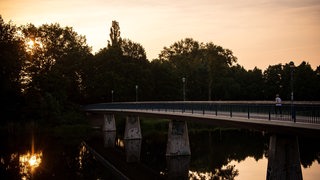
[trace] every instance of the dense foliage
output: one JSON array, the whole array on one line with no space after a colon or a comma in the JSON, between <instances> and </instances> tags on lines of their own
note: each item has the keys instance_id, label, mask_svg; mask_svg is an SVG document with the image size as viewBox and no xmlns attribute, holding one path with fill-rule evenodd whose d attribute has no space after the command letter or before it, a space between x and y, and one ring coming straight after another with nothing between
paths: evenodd
<instances>
[{"instance_id":1,"label":"dense foliage","mask_svg":"<svg viewBox=\"0 0 320 180\"><path fill-rule=\"evenodd\" d=\"M62 27L58 24L46 24L36 27L31 24L18 27L10 22L6 24L0 15L0 82L1 110L3 115L18 111L22 118L41 120L48 124L71 123L77 120L77 111L82 104L102 102L121 101L156 101L183 100L183 87L185 87L185 100L273 100L276 94L280 94L283 100L289 100L292 86L294 90L295 100L305 100L309 101L320 100L320 65L314 71L307 62L303 62L295 67L291 67L289 63L283 64L271 65L264 71L257 68L247 70L237 63L237 59L231 50L226 49L211 42L207 43L201 43L191 38L187 38L176 42L161 51L158 58L151 61L147 59L143 46L128 39L121 38L119 22L113 21L110 30L110 41L106 42L106 47L95 54L91 54L91 48L87 45L85 37L79 35L70 27Z\"/></svg>"}]
</instances>

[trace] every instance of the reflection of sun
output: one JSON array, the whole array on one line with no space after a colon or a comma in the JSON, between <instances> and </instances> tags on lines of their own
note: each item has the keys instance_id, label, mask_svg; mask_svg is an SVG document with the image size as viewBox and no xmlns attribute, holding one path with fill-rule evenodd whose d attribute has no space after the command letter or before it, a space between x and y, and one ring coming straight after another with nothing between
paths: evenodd
<instances>
[{"instance_id":1,"label":"reflection of sun","mask_svg":"<svg viewBox=\"0 0 320 180\"><path fill-rule=\"evenodd\" d=\"M23 154L19 156L19 159L20 173L22 177L22 179L29 179L30 175L35 168L39 167L40 163L41 165L42 157L42 152L30 154L29 151L27 154Z\"/></svg>"}]
</instances>

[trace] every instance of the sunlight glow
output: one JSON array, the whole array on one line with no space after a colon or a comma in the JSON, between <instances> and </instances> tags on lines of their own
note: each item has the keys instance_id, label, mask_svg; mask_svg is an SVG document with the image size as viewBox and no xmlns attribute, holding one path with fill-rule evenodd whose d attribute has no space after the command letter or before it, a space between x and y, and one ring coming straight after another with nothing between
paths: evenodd
<instances>
[{"instance_id":1,"label":"sunlight glow","mask_svg":"<svg viewBox=\"0 0 320 180\"><path fill-rule=\"evenodd\" d=\"M26 38L25 43L25 48L27 52L32 54L34 53L36 49L42 49L43 47L43 45L40 39L39 38L29 37L30 38Z\"/></svg>"},{"instance_id":2,"label":"sunlight glow","mask_svg":"<svg viewBox=\"0 0 320 180\"><path fill-rule=\"evenodd\" d=\"M34 170L38 167L39 167L42 161L42 152L40 151L41 152L30 154L29 152L25 154L23 154L19 156L19 160L20 174L22 179L29 179Z\"/></svg>"},{"instance_id":3,"label":"sunlight glow","mask_svg":"<svg viewBox=\"0 0 320 180\"><path fill-rule=\"evenodd\" d=\"M35 43L34 41L30 39L26 44L26 46L27 50L31 51L34 47Z\"/></svg>"}]
</instances>

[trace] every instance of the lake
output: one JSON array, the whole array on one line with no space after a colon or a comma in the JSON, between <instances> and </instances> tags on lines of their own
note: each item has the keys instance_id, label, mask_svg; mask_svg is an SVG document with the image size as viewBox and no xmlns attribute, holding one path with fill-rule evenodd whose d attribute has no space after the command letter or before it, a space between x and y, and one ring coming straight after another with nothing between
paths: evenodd
<instances>
[{"instance_id":1,"label":"lake","mask_svg":"<svg viewBox=\"0 0 320 180\"><path fill-rule=\"evenodd\" d=\"M266 179L268 171L273 176L275 167L284 162L293 162L286 165L289 169L294 168L302 173L303 179L308 180L315 180L320 178L320 137L298 137L294 136L269 134L265 132L256 131L244 129L222 128L207 125L188 123L191 156L166 157L166 150L168 121L164 120L141 119L141 126L143 138L139 141L127 141L123 140L124 130L124 120L117 120L117 132L106 133L97 128L89 128L79 125L50 128L42 128L36 125L19 125L1 129L0 140L0 169L1 179L115 179L119 177L113 168L119 170L127 177L131 179L151 178L156 179L226 179L247 180ZM277 172L276 176L282 177L286 172ZM270 150L270 146L277 146L275 151Z\"/></svg>"}]
</instances>

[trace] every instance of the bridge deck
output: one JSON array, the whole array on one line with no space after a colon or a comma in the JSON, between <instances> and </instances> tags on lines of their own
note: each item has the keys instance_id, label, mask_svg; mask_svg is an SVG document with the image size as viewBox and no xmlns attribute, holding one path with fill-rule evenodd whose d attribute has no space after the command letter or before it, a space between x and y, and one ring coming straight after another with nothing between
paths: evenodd
<instances>
[{"instance_id":1,"label":"bridge deck","mask_svg":"<svg viewBox=\"0 0 320 180\"><path fill-rule=\"evenodd\" d=\"M135 115L149 117L161 118L170 119L176 119L187 120L192 122L196 122L209 124L216 125L236 127L250 128L272 132L279 132L279 131L302 134L313 134L320 135L320 124L315 124L300 122L295 122L287 120L283 120L281 116L275 117L270 121L267 114L261 114L251 115L249 120L246 113L236 112L232 112L232 118L228 112L220 113L216 116L214 112L209 112L195 111L191 112L187 111L168 111L163 109L151 110L122 109L89 109L93 112L98 112L118 114L122 114ZM302 117L296 117L299 118L304 118Z\"/></svg>"},{"instance_id":2,"label":"bridge deck","mask_svg":"<svg viewBox=\"0 0 320 180\"><path fill-rule=\"evenodd\" d=\"M84 111L91 112L96 112L120 114L129 114L141 116L150 116L159 118L188 120L189 121L224 126L240 127L257 129L270 132L270 131L283 132L292 131L295 133L303 133L310 132L320 134L320 103L310 102L297 102L294 104L290 104L286 103L282 104L281 111L276 111L275 106L272 102L242 101L222 101L214 102L210 101L206 102L195 102L187 101L177 102L173 101L171 102L139 102L109 103L91 104L84 107Z\"/></svg>"}]
</instances>

